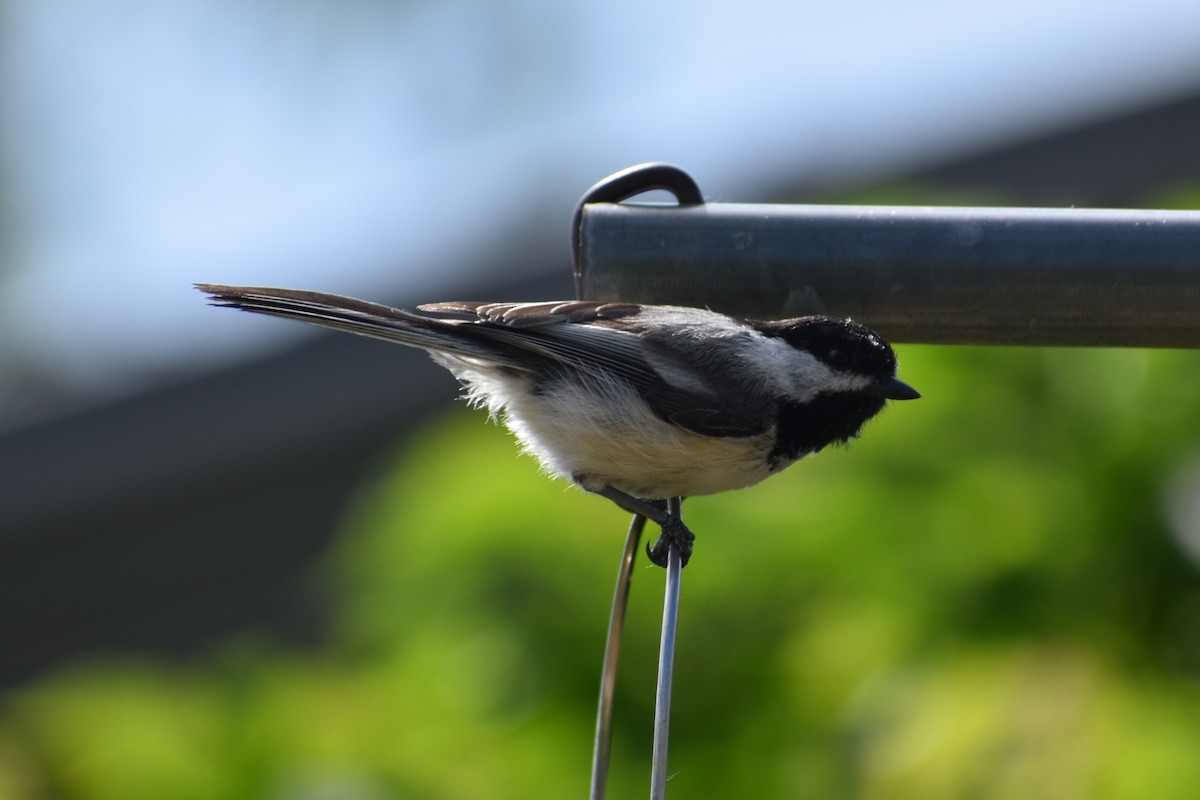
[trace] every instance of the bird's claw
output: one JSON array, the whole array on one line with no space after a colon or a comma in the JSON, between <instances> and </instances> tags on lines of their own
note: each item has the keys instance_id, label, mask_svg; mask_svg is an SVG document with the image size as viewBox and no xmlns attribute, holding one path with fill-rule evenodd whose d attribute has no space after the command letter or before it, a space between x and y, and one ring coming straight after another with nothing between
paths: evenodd
<instances>
[{"instance_id":1,"label":"bird's claw","mask_svg":"<svg viewBox=\"0 0 1200 800\"><path fill-rule=\"evenodd\" d=\"M653 545L647 543L646 552L648 557L651 562L666 569L670 545L674 544L678 549L681 559L681 567L686 566L692 553L695 536L680 519L674 516L668 516L661 525L661 535Z\"/></svg>"}]
</instances>

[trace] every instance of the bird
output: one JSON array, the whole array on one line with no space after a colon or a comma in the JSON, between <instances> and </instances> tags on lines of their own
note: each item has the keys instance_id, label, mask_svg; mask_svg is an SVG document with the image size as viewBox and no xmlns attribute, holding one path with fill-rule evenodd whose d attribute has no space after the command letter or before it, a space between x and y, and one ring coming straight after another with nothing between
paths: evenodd
<instances>
[{"instance_id":1,"label":"bird","mask_svg":"<svg viewBox=\"0 0 1200 800\"><path fill-rule=\"evenodd\" d=\"M678 516L668 513L666 499L707 495L752 486L806 456L854 438L887 401L917 399L921 394L896 377L897 362L893 349L878 333L852 320L817 315L778 320L738 319L709 309L615 301L441 302L419 305L416 312L329 293L291 289L197 283L213 305L290 319L424 349L462 383L466 400L502 422L548 475L559 476L659 525L663 535L649 552L652 561L665 566L668 544L675 542L687 564L694 536Z\"/></svg>"}]
</instances>

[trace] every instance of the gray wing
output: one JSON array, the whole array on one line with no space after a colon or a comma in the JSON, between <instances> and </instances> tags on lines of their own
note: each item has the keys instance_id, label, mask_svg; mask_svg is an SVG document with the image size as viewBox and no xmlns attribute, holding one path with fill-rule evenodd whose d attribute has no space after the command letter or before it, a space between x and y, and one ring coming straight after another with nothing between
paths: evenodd
<instances>
[{"instance_id":1,"label":"gray wing","mask_svg":"<svg viewBox=\"0 0 1200 800\"><path fill-rule=\"evenodd\" d=\"M285 289L197 284L197 288L207 293L214 304L293 319L330 328L493 363L511 369L561 375L570 372L615 375L633 387L659 417L690 430L716 436L744 436L762 432L773 422L773 404L737 383L736 372L714 363L690 363L686 353L670 345L670 333L647 331L636 323L643 306L637 304L576 301L525 303L482 303L455 301L418 306L429 316L332 294ZM455 319L445 315L469 315L474 319ZM714 351L704 351L709 362Z\"/></svg>"},{"instance_id":2,"label":"gray wing","mask_svg":"<svg viewBox=\"0 0 1200 800\"><path fill-rule=\"evenodd\" d=\"M702 348L682 346L676 331L649 328L636 319L643 308L640 304L591 301L556 301L529 303L446 302L419 306L422 311L476 315L488 337L544 352L556 363L576 370L594 368L621 376L637 390L658 416L687 429L715 436L745 436L763 432L774 421L775 404L758 389L736 379L739 349L736 342L726 338Z\"/></svg>"}]
</instances>

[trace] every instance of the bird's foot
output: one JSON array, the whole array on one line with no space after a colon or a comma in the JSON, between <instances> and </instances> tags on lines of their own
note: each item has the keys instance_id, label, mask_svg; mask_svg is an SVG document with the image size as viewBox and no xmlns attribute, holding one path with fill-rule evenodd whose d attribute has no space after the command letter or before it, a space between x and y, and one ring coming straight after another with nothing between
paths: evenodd
<instances>
[{"instance_id":1,"label":"bird's foot","mask_svg":"<svg viewBox=\"0 0 1200 800\"><path fill-rule=\"evenodd\" d=\"M673 504L676 514L669 513L673 503L663 500L647 500L634 497L607 484L597 484L585 475L573 474L572 478L586 490L608 498L624 509L654 522L661 527L662 533L655 543L646 547L647 555L653 564L666 568L671 543L678 548L681 558L681 566L686 566L693 550L694 535L682 521L679 515L683 498L679 498Z\"/></svg>"},{"instance_id":2,"label":"bird's foot","mask_svg":"<svg viewBox=\"0 0 1200 800\"><path fill-rule=\"evenodd\" d=\"M695 536L678 517L668 514L661 519L661 535L653 545L647 543L646 550L647 555L651 562L663 568L667 568L669 549L672 544L676 546L681 558L681 567L686 566L692 553Z\"/></svg>"}]
</instances>

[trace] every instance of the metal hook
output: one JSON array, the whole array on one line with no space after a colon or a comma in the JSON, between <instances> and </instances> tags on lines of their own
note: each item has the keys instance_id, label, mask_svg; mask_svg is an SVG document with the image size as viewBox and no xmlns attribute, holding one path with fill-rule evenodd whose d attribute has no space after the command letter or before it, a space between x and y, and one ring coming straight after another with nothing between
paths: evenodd
<instances>
[{"instance_id":1,"label":"metal hook","mask_svg":"<svg viewBox=\"0 0 1200 800\"><path fill-rule=\"evenodd\" d=\"M680 206L704 204L703 196L695 180L678 166L660 162L650 162L627 168L602 179L585 192L574 209L570 232L571 254L577 299L583 300L582 291L582 266L580 262L582 218L585 206L592 203L618 203L643 193L655 190L665 190L674 195Z\"/></svg>"}]
</instances>

